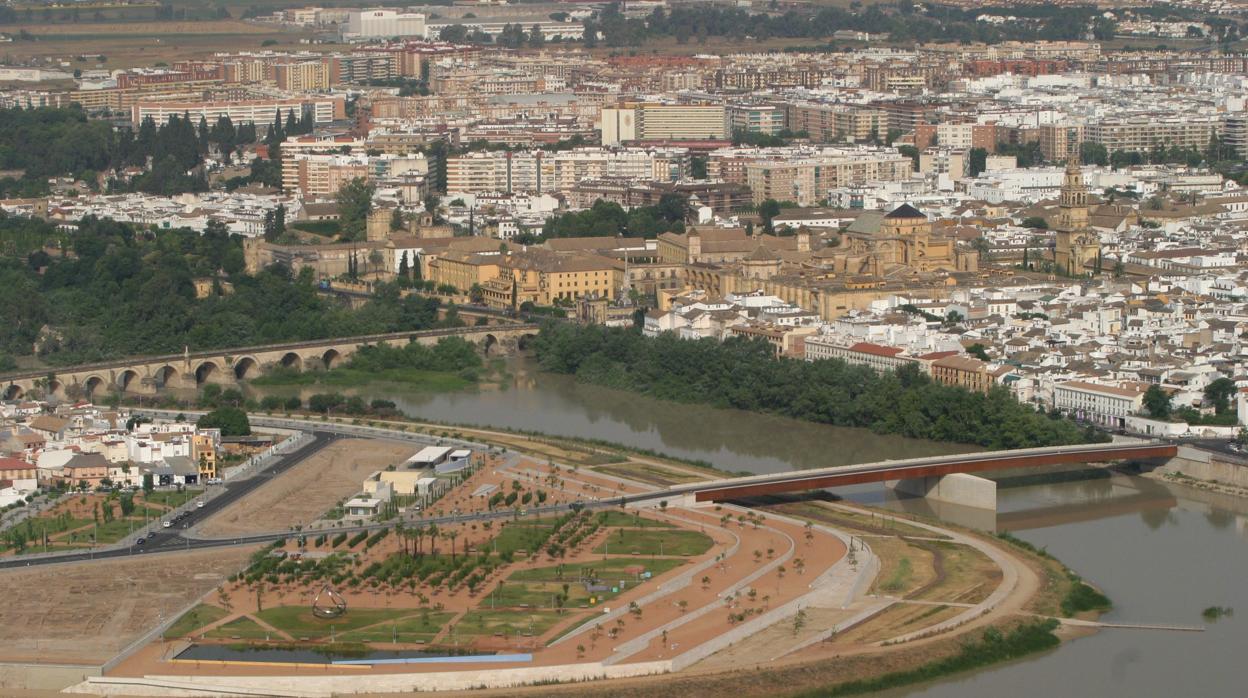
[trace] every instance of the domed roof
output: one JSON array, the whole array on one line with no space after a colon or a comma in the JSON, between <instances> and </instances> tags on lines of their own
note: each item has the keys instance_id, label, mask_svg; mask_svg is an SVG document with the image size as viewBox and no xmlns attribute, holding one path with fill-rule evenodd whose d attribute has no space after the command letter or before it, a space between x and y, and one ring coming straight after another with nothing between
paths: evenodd
<instances>
[{"instance_id":1,"label":"domed roof","mask_svg":"<svg viewBox=\"0 0 1248 698\"><path fill-rule=\"evenodd\" d=\"M916 208L907 203L902 205L885 215L886 219L897 219L926 218L924 214Z\"/></svg>"}]
</instances>

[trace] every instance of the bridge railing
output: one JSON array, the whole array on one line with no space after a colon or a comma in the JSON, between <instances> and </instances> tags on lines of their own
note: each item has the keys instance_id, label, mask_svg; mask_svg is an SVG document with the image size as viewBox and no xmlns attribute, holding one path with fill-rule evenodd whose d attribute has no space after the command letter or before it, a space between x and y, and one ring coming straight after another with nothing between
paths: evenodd
<instances>
[{"instance_id":1,"label":"bridge railing","mask_svg":"<svg viewBox=\"0 0 1248 698\"><path fill-rule=\"evenodd\" d=\"M541 327L535 323L417 330L336 338L331 338L274 344L224 348L177 354L134 356L112 361L49 368L41 371L29 371L0 374L0 382L44 377L52 373L79 373L87 371L125 368L137 363L153 363L216 358L225 355L235 355L301 349L347 343L368 343L410 338L452 336L483 333L504 333L529 330L536 331Z\"/></svg>"},{"instance_id":2,"label":"bridge railing","mask_svg":"<svg viewBox=\"0 0 1248 698\"><path fill-rule=\"evenodd\" d=\"M732 487L783 480L794 480L811 479L829 475L844 475L887 468L900 470L908 467L931 466L943 464L1058 454L1099 453L1124 453L1165 445L1159 441L1123 444L1103 443L1040 447L999 451L983 451L943 456L930 456L852 465L836 466L723 479L688 485L671 486L668 493L679 494L718 487Z\"/></svg>"}]
</instances>

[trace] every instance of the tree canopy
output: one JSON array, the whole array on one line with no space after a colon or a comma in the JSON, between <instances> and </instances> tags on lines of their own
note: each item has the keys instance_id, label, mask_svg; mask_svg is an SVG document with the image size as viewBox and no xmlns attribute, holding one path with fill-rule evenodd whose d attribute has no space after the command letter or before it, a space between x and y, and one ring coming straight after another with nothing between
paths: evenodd
<instances>
[{"instance_id":1,"label":"tree canopy","mask_svg":"<svg viewBox=\"0 0 1248 698\"><path fill-rule=\"evenodd\" d=\"M380 284L372 300L357 311L318 293L310 268L295 276L288 267L276 265L252 275L245 274L241 240L216 226L201 234L185 229L163 230L156 234L109 220L85 218L76 231L64 234L47 222L0 217L0 239L7 239L9 230L17 231L23 246L0 256L0 354L29 355L38 343L41 359L61 366L126 356L177 353L185 347L205 349L437 327L439 300L415 295L402 297L395 284ZM206 297L197 297L194 280L207 277L228 281L234 291L227 294L219 283ZM20 253L49 243L70 253L63 257Z\"/></svg>"},{"instance_id":2,"label":"tree canopy","mask_svg":"<svg viewBox=\"0 0 1248 698\"><path fill-rule=\"evenodd\" d=\"M234 436L246 436L251 434L250 424L246 412L240 408L227 406L215 409L201 416L197 422L197 427L205 429L217 428L221 430L221 435L229 437Z\"/></svg>"},{"instance_id":3,"label":"tree canopy","mask_svg":"<svg viewBox=\"0 0 1248 698\"><path fill-rule=\"evenodd\" d=\"M684 340L667 333L650 340L631 330L554 324L544 327L535 343L538 360L544 370L575 375L578 380L641 393L662 399L765 412L841 426L869 428L877 432L1005 449L1105 440L1100 432L1082 429L1067 419L1050 417L1016 401L1006 388L994 388L987 395L937 383L913 366L882 374L838 360L804 361L774 358L773 348L765 341L733 338L721 343L712 339Z\"/></svg>"}]
</instances>

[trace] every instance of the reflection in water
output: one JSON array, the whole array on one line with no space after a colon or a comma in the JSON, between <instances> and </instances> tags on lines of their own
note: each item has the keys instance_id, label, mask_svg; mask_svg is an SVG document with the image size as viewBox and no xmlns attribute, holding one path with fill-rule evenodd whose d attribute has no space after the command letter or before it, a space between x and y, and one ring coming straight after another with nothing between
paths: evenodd
<instances>
[{"instance_id":1,"label":"reflection in water","mask_svg":"<svg viewBox=\"0 0 1248 698\"><path fill-rule=\"evenodd\" d=\"M582 384L567 376L538 373L524 360L515 360L509 367L515 377L505 390L484 390L437 394L413 390L397 384L369 384L346 392L364 397L392 399L401 410L414 417L445 422L502 427L616 442L687 458L705 460L722 469L761 473L973 451L973 446L939 443L878 434L864 429L841 428L769 415L660 401L631 393ZM329 388L264 388L253 391L262 394L301 394L304 398Z\"/></svg>"}]
</instances>

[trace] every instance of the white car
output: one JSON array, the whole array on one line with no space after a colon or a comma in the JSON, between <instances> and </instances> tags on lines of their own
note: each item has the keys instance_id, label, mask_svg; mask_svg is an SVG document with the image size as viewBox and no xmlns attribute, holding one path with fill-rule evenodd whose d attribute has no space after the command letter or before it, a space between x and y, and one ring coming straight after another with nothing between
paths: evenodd
<instances>
[{"instance_id":1,"label":"white car","mask_svg":"<svg viewBox=\"0 0 1248 698\"><path fill-rule=\"evenodd\" d=\"M162 527L165 528L171 528L172 526L172 522L168 520L167 520L162 523Z\"/></svg>"},{"instance_id":2,"label":"white car","mask_svg":"<svg viewBox=\"0 0 1248 698\"><path fill-rule=\"evenodd\" d=\"M197 500L196 507L198 508L202 508L205 506L205 502L203 500L199 500L198 502Z\"/></svg>"}]
</instances>

